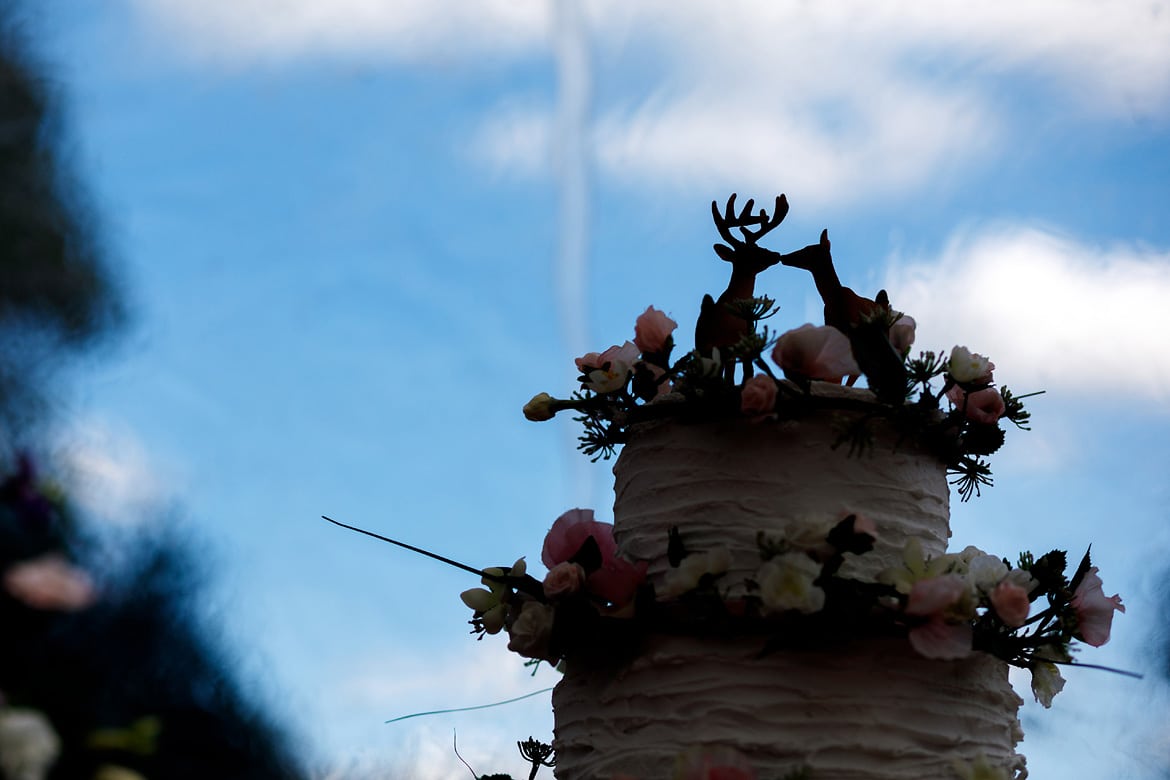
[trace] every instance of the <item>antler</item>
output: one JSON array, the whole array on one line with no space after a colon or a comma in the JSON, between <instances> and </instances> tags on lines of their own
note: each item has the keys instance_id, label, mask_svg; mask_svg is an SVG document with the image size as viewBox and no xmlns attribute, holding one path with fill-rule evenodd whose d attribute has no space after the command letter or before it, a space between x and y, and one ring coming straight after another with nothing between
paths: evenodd
<instances>
[{"instance_id":1,"label":"antler","mask_svg":"<svg viewBox=\"0 0 1170 780\"><path fill-rule=\"evenodd\" d=\"M737 196L734 192L728 199L723 215L719 212L717 202L712 201L712 213L715 224L720 235L732 248L736 250L750 246L755 246L760 238L778 226L786 216L789 207L785 195L781 194L776 199L772 217L762 208L757 215L753 215L754 199L749 199L737 216L735 212L735 201ZM732 227L738 229L743 236L743 240L737 239L731 232ZM752 225L760 225L759 229L753 232L747 228Z\"/></svg>"}]
</instances>

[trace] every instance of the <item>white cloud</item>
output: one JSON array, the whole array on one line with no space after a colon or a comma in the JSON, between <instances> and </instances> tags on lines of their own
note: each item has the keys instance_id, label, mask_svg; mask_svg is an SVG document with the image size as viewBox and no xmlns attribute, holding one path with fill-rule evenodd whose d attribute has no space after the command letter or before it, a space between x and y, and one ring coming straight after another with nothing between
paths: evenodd
<instances>
[{"instance_id":1,"label":"white cloud","mask_svg":"<svg viewBox=\"0 0 1170 780\"><path fill-rule=\"evenodd\" d=\"M371 756L372 764L381 764L383 777L396 771L417 780L444 780L467 772L452 749L452 727L457 726L459 753L481 773L510 772L515 776L525 776L528 768L514 749L515 742L531 735L547 740L551 724L550 693L543 693L522 702L461 714L435 714L384 725L382 721L399 716L448 708L474 706L512 699L554 685L560 676L546 667L534 677L517 656L506 649L506 639L496 635L481 642L469 641L441 651L396 657L390 652L347 661L346 676L330 686L329 711L320 713L320 722L328 725L317 733L327 738L326 750L349 750L349 740L359 731L351 721L358 716L383 736L375 742L389 749L383 756ZM533 711L542 713L534 727Z\"/></svg>"},{"instance_id":2,"label":"white cloud","mask_svg":"<svg viewBox=\"0 0 1170 780\"><path fill-rule=\"evenodd\" d=\"M996 378L1018 392L1037 389L1058 390L1064 397L1109 395L1159 402L1170 400L1170 350L1166 345L1165 303L1170 299L1170 253L1130 246L1092 247L1036 227L1004 226L979 231L965 230L951 240L938 261L894 265L887 274L886 286L896 307L913 315L918 323L917 347L947 349L958 343L992 357L997 366Z\"/></svg>"},{"instance_id":3,"label":"white cloud","mask_svg":"<svg viewBox=\"0 0 1170 780\"><path fill-rule=\"evenodd\" d=\"M509 0L483 0L473 3L427 0L328 0L131 0L147 18L171 36L180 47L204 61L241 65L259 62L278 64L305 57L331 57L349 61L426 63L473 62L486 56L523 54L547 46L548 6L542 2L513 2Z\"/></svg>"},{"instance_id":4,"label":"white cloud","mask_svg":"<svg viewBox=\"0 0 1170 780\"><path fill-rule=\"evenodd\" d=\"M1165 1L1103 5L1096 0L884 2L784 3L729 2L717 4L655 0L637 3L598 0L583 3L602 81L610 60L623 69L611 74L611 104L598 106L594 137L597 159L605 171L625 181L771 188L784 181L786 192L810 204L898 192L957 166L979 161L1004 140L1001 99L1008 84L1024 83L1087 114L1164 117L1170 106L1170 8ZM494 57L504 61L552 52L550 3L501 0L468 4L441 0L331 0L133 0L147 16L173 35L180 48L226 63L285 62L306 57L429 65L456 62L477 66ZM517 112L510 102L482 128L477 147L492 164L514 164L520 173L547 170L550 117L540 110Z\"/></svg>"}]
</instances>

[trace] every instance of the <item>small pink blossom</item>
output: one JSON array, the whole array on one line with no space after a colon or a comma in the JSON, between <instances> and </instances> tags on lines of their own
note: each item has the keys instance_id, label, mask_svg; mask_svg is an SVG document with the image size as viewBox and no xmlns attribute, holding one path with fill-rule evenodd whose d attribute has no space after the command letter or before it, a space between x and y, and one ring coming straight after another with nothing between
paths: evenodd
<instances>
[{"instance_id":1,"label":"small pink blossom","mask_svg":"<svg viewBox=\"0 0 1170 780\"><path fill-rule=\"evenodd\" d=\"M962 618L971 589L963 577L952 574L918 580L911 589L905 611L907 615L930 618L927 622L912 628L909 632L909 641L916 651L925 657L939 659L954 659L966 657L972 650L973 631L969 622L954 622L955 618Z\"/></svg>"},{"instance_id":2,"label":"small pink blossom","mask_svg":"<svg viewBox=\"0 0 1170 780\"><path fill-rule=\"evenodd\" d=\"M903 314L889 329L889 340L894 349L898 354L903 356L908 353L915 340L916 328L916 322L912 317Z\"/></svg>"},{"instance_id":3,"label":"small pink blossom","mask_svg":"<svg viewBox=\"0 0 1170 780\"><path fill-rule=\"evenodd\" d=\"M1006 408L1003 398L995 388L988 387L974 392L968 393L956 384L948 390L947 397L956 408L963 409L966 418L978 424L991 425L995 424L1003 414Z\"/></svg>"},{"instance_id":4,"label":"small pink blossom","mask_svg":"<svg viewBox=\"0 0 1170 780\"><path fill-rule=\"evenodd\" d=\"M1030 603L1027 590L1019 585L1005 580L1000 582L990 593L990 600L993 608L1004 624L1010 627L1019 627L1026 621L1030 611Z\"/></svg>"},{"instance_id":5,"label":"small pink blossom","mask_svg":"<svg viewBox=\"0 0 1170 780\"><path fill-rule=\"evenodd\" d=\"M936 616L952 610L969 594L970 588L962 576L952 574L918 580L911 589L905 611L907 615L920 616Z\"/></svg>"},{"instance_id":6,"label":"small pink blossom","mask_svg":"<svg viewBox=\"0 0 1170 780\"><path fill-rule=\"evenodd\" d=\"M743 386L741 397L741 411L746 415L752 416L765 415L774 411L777 392L776 381L767 375L757 374L748 379Z\"/></svg>"},{"instance_id":7,"label":"small pink blossom","mask_svg":"<svg viewBox=\"0 0 1170 780\"><path fill-rule=\"evenodd\" d=\"M591 352L575 359L575 363L579 371L586 373L602 365L604 362L601 357L601 353L595 352Z\"/></svg>"},{"instance_id":8,"label":"small pink blossom","mask_svg":"<svg viewBox=\"0 0 1170 780\"><path fill-rule=\"evenodd\" d=\"M637 319L635 325L635 337L634 342L644 355L664 352L668 340L677 326L677 322L668 317L662 312L651 306L641 315Z\"/></svg>"},{"instance_id":9,"label":"small pink blossom","mask_svg":"<svg viewBox=\"0 0 1170 780\"><path fill-rule=\"evenodd\" d=\"M578 368L586 377L584 385L596 393L608 393L618 390L626 384L633 367L639 356L638 346L626 340L623 345L611 347L602 353L588 353L575 361Z\"/></svg>"},{"instance_id":10,"label":"small pink blossom","mask_svg":"<svg viewBox=\"0 0 1170 780\"><path fill-rule=\"evenodd\" d=\"M15 564L4 572L3 580L5 589L16 599L35 609L61 611L75 611L87 608L96 601L97 594L89 574L54 553L48 555Z\"/></svg>"},{"instance_id":11,"label":"small pink blossom","mask_svg":"<svg viewBox=\"0 0 1170 780\"><path fill-rule=\"evenodd\" d=\"M1077 636L1088 644L1098 647L1103 645L1109 641L1114 611L1126 612L1120 596L1116 594L1110 597L1104 595L1097 567L1091 567L1082 579L1075 592L1071 603L1077 615L1079 625Z\"/></svg>"},{"instance_id":12,"label":"small pink blossom","mask_svg":"<svg viewBox=\"0 0 1170 780\"><path fill-rule=\"evenodd\" d=\"M544 595L553 601L563 596L573 594L581 590L585 582L586 576L583 568L578 564L565 561L554 566L545 577L543 583Z\"/></svg>"},{"instance_id":13,"label":"small pink blossom","mask_svg":"<svg viewBox=\"0 0 1170 780\"><path fill-rule=\"evenodd\" d=\"M780 337L772 353L773 360L785 371L809 378L838 382L845 376L855 376L860 374L860 370L853 356L848 338L834 327L806 324L798 328L787 332Z\"/></svg>"}]
</instances>

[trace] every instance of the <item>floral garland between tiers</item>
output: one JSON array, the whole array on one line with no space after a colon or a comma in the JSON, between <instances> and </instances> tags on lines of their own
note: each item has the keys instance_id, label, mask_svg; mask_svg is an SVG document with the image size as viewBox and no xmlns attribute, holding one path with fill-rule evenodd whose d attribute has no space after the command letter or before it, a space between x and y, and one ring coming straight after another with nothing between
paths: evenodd
<instances>
[{"instance_id":1,"label":"floral garland between tiers","mask_svg":"<svg viewBox=\"0 0 1170 780\"><path fill-rule=\"evenodd\" d=\"M1066 577L1066 552L1056 550L1038 558L1023 552L1015 565L974 548L935 557L925 557L917 540L907 542L900 565L884 570L872 584L838 575L847 554L862 555L870 551L879 532L867 518L850 514L812 543L770 532L758 535L762 562L754 577L743 582L743 595L728 597L737 583L722 583L731 559L725 547L692 553L675 528L668 539L670 569L661 594L645 579L646 563L629 563L617 554L612 525L594 520L592 510L573 509L559 517L545 538L541 559L549 571L542 582L528 575L523 557L511 566L483 570L483 587L464 591L460 597L474 612L471 631L481 636L507 630L510 649L525 657L555 664L575 653L609 659L636 652L639 638L650 632L762 636L762 652L869 636L905 636L920 655L934 659L959 659L980 651L1030 671L1035 699L1047 708L1065 683L1056 665L1072 663L1078 642L1100 647L1109 640L1114 611L1126 611L1118 595L1105 596L1100 575L1086 552L1071 578Z\"/></svg>"}]
</instances>

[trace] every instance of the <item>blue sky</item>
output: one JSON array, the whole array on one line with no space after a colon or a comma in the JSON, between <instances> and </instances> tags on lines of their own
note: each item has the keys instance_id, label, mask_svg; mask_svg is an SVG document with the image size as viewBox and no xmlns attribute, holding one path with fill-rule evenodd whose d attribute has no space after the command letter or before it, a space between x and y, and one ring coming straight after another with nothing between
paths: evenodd
<instances>
[{"instance_id":1,"label":"blue sky","mask_svg":"<svg viewBox=\"0 0 1170 780\"><path fill-rule=\"evenodd\" d=\"M499 642L472 640L458 592L475 583L460 573L323 524L322 513L484 566L537 557L544 531L565 508L590 505L609 519L611 474L574 453L571 421L532 425L518 411L534 392L569 393L575 356L632 338L634 318L651 303L678 319L684 348L703 293L722 290L727 268L713 256L709 203L732 192L767 200L785 191L793 209L767 243L782 252L810 243L827 226L844 282L864 292L887 287L894 305L917 318L919 347L969 346L995 360L998 379L1016 391L1048 390L1032 403L1035 431L1012 435L995 460L997 484L979 500L954 508L954 542L1013 557L1019 549L1092 548L1109 593L1120 590L1129 609L1094 662L1151 673L1167 565L1170 357L1163 318L1170 280L1170 4L1079 1L781 4L664 2L564 4L273 0L47 0L30 23L41 54L62 91L77 169L102 213L105 239L121 267L136 319L121 346L81 366L60 434L62 458L97 524L176 523L201 541L215 576L205 607L209 625L231 645L247 678L290 724L324 772L394 766L403 777L454 777L451 730L476 770L522 772L512 742L551 733L546 696L496 710L381 724L409 712L485 703L554 684L551 671L531 677ZM1074 669L1051 711L1025 706L1026 752L1034 777L1163 777L1170 760L1163 686ZM819 306L810 284L779 269L761 277L758 290L778 299L784 328L817 319Z\"/></svg>"}]
</instances>

